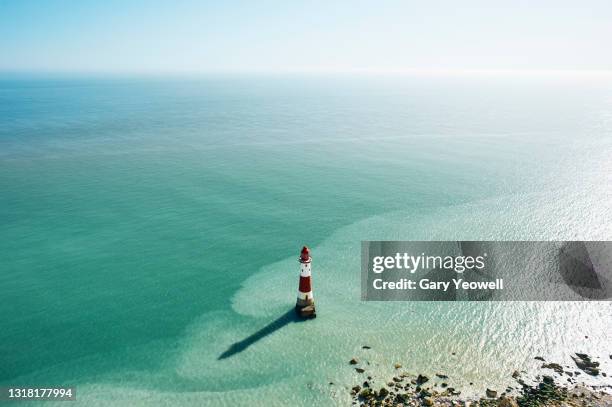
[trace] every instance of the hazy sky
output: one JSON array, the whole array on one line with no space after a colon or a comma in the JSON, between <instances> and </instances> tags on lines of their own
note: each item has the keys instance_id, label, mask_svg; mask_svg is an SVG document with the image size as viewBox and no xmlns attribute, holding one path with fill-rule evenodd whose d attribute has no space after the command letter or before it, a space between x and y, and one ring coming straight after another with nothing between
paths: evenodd
<instances>
[{"instance_id":1,"label":"hazy sky","mask_svg":"<svg viewBox=\"0 0 612 407\"><path fill-rule=\"evenodd\" d=\"M207 1L35 0L0 0L0 71L164 72L237 71L355 70L388 71L419 70L612 70L612 0L594 1L533 0L481 1L292 1Z\"/></svg>"}]
</instances>

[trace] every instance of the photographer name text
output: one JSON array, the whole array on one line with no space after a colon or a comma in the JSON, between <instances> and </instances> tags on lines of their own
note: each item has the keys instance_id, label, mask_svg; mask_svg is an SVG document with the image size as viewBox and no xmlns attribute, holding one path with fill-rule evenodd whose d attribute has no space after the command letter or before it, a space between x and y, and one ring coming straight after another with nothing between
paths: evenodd
<instances>
[{"instance_id":1,"label":"photographer name text","mask_svg":"<svg viewBox=\"0 0 612 407\"><path fill-rule=\"evenodd\" d=\"M424 278L417 280L403 278L397 281L385 281L382 279L374 279L372 283L374 289L381 290L440 290L445 292L451 288L458 290L503 290L503 279L499 278L494 281L464 281L461 279L453 279L450 281L436 281Z\"/></svg>"}]
</instances>

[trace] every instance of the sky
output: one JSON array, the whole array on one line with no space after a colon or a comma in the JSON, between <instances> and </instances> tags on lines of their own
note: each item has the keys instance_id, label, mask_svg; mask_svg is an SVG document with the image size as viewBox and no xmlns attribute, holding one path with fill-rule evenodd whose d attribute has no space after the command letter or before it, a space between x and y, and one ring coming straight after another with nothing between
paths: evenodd
<instances>
[{"instance_id":1,"label":"sky","mask_svg":"<svg viewBox=\"0 0 612 407\"><path fill-rule=\"evenodd\" d=\"M612 71L612 1L519 0L405 1L380 0L374 1L220 0L215 2L200 0L151 1L109 0L0 0L0 72L23 72L195 73L200 72L370 71L375 72L488 70L497 71Z\"/></svg>"}]
</instances>

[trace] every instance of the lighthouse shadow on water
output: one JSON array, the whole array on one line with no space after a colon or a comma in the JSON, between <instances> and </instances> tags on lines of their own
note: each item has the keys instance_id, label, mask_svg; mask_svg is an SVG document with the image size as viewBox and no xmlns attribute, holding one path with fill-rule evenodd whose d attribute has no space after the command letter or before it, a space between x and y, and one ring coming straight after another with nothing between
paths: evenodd
<instances>
[{"instance_id":1,"label":"lighthouse shadow on water","mask_svg":"<svg viewBox=\"0 0 612 407\"><path fill-rule=\"evenodd\" d=\"M305 245L301 252L299 260L300 264L300 277L297 301L295 307L253 334L242 340L233 344L217 358L220 360L225 359L243 351L258 341L280 329L292 322L299 322L316 317L315 307L311 283L311 263L310 250Z\"/></svg>"},{"instance_id":2,"label":"lighthouse shadow on water","mask_svg":"<svg viewBox=\"0 0 612 407\"><path fill-rule=\"evenodd\" d=\"M225 359L245 350L250 346L267 336L293 322L301 322L305 320L298 315L292 307L291 309L261 329L242 340L233 344L217 358L220 360Z\"/></svg>"}]
</instances>

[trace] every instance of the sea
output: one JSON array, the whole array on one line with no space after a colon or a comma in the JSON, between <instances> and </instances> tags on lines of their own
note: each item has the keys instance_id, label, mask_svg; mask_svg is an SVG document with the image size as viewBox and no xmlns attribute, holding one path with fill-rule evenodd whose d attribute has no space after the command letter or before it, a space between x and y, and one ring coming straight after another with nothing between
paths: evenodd
<instances>
[{"instance_id":1,"label":"sea","mask_svg":"<svg viewBox=\"0 0 612 407\"><path fill-rule=\"evenodd\" d=\"M350 388L371 375L374 385L384 385L398 370L413 374L447 374L446 382L467 397L517 385L510 375L518 369L526 379L550 373L535 356L578 370L570 356L582 351L601 363L602 372L612 373L612 302L366 302L361 300L361 241L374 240L612 240L612 77L580 75L491 75L257 74L184 76L52 75L0 74L0 386L76 387L76 406L350 406ZM298 254L304 245L310 246L317 319L300 321L293 317L299 274ZM577 381L599 386L612 386L610 377L581 374ZM358 373L348 361L356 357L366 373Z\"/></svg>"}]
</instances>

